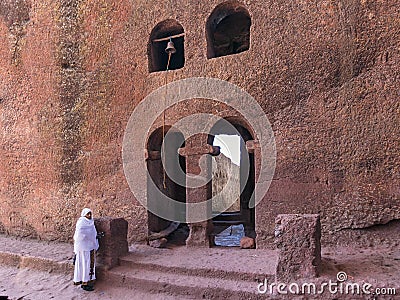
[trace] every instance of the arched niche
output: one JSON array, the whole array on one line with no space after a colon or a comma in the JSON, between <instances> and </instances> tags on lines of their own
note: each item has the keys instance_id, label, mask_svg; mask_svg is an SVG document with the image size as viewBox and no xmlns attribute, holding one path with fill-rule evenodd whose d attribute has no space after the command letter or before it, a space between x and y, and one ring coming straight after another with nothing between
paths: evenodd
<instances>
[{"instance_id":1,"label":"arched niche","mask_svg":"<svg viewBox=\"0 0 400 300\"><path fill-rule=\"evenodd\" d=\"M168 62L168 55L165 50L169 41L168 37L172 37L172 41L176 49L176 53L171 55L170 63L168 69L173 70L183 68L185 62L184 47L184 35L183 37L184 30L180 23L172 19L167 19L157 24L151 32L148 44L148 62L149 72L166 71ZM157 41L161 39L163 41Z\"/></svg>"},{"instance_id":2,"label":"arched niche","mask_svg":"<svg viewBox=\"0 0 400 300\"><path fill-rule=\"evenodd\" d=\"M237 1L227 1L220 4L213 10L206 23L207 45L207 58L214 58L239 53L248 50L250 47L250 37L251 17L246 7L241 3Z\"/></svg>"}]
</instances>

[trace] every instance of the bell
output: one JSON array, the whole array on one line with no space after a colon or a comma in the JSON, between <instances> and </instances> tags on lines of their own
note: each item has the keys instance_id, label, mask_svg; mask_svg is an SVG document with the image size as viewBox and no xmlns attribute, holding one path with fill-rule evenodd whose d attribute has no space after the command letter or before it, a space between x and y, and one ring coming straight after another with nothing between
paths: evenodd
<instances>
[{"instance_id":1,"label":"bell","mask_svg":"<svg viewBox=\"0 0 400 300\"><path fill-rule=\"evenodd\" d=\"M175 49L174 44L171 39L168 43L166 48L165 51L168 54L172 54L176 53L176 47Z\"/></svg>"}]
</instances>

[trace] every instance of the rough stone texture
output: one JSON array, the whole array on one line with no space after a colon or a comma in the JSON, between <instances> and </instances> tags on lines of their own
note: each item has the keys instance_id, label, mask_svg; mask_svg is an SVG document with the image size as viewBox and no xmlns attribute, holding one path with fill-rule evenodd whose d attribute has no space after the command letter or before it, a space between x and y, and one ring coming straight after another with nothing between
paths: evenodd
<instances>
[{"instance_id":1,"label":"rough stone texture","mask_svg":"<svg viewBox=\"0 0 400 300\"><path fill-rule=\"evenodd\" d=\"M212 157L212 170L213 174L212 189L212 197L217 196L217 200L213 201L213 211L220 212L224 211L229 207L228 211L240 211L240 169L237 165L232 162L230 158L221 153L218 156ZM228 180L228 175L233 182L233 183L229 189L227 188L226 194L219 195L226 185ZM226 203L231 203L231 206L230 206Z\"/></svg>"},{"instance_id":2,"label":"rough stone texture","mask_svg":"<svg viewBox=\"0 0 400 300\"><path fill-rule=\"evenodd\" d=\"M128 222L122 218L114 219L110 217L102 217L104 218L95 219L95 225L98 232L104 232L104 236L99 239L99 246L98 255L99 263L109 268L117 266L119 257L128 254L128 243L127 238L128 226Z\"/></svg>"},{"instance_id":3,"label":"rough stone texture","mask_svg":"<svg viewBox=\"0 0 400 300\"><path fill-rule=\"evenodd\" d=\"M189 247L209 247L213 245L214 243L212 239L211 233L212 231L212 226L211 222L207 221L203 221L205 222L201 222L193 223L189 224L189 228L190 230L189 235L186 241L186 246Z\"/></svg>"},{"instance_id":4,"label":"rough stone texture","mask_svg":"<svg viewBox=\"0 0 400 300\"><path fill-rule=\"evenodd\" d=\"M255 239L253 238L248 237L244 236L240 241L240 248L245 249L254 249L255 247Z\"/></svg>"},{"instance_id":5,"label":"rough stone texture","mask_svg":"<svg viewBox=\"0 0 400 300\"><path fill-rule=\"evenodd\" d=\"M347 0L296 1L241 1L247 8L251 17L250 49L238 54L208 59L205 28L208 17L221 1L130 1L47 0L15 1L5 0L0 2L0 128L1 136L0 159L0 228L15 235L52 239L71 240L76 217L84 206L92 207L96 216L123 217L129 222L129 241L144 240L147 234L147 212L134 198L124 177L120 152L124 130L131 112L146 95L166 82L196 76L216 77L236 84L252 95L260 104L272 124L277 144L277 164L275 176L268 193L256 209L257 248L272 246L275 215L283 213L320 213L323 226L323 240L328 243L337 240L344 230L358 230L400 219L400 193L399 189L400 115L399 87L400 83L400 11L398 1ZM169 72L148 72L147 44L152 28L165 19L176 19L185 31L185 67ZM252 128L235 112L202 99L191 99L167 110L167 124L194 112L211 112L223 117L234 117L252 132Z\"/></svg>"},{"instance_id":6,"label":"rough stone texture","mask_svg":"<svg viewBox=\"0 0 400 300\"><path fill-rule=\"evenodd\" d=\"M276 245L279 251L278 263L276 273L276 281L289 283L300 279L309 278L313 278L318 276L321 268L321 227L319 215L309 215L285 214L276 216L275 241Z\"/></svg>"},{"instance_id":7,"label":"rough stone texture","mask_svg":"<svg viewBox=\"0 0 400 300\"><path fill-rule=\"evenodd\" d=\"M211 220L212 214L212 209L211 202L206 200L211 198L211 182L207 180L211 179L212 169L212 165L210 151L211 149L207 143L208 134L198 133L186 139L185 147L179 152L185 156L186 160L186 173L196 178L207 183L201 186L186 189L186 201L189 205L186 212L187 219L190 231L186 244L188 247L199 246L209 247L212 243L210 240L210 234L212 231L212 224ZM189 204L198 204L203 202L204 211L199 213L199 209L193 209ZM192 220L198 220L203 219L197 222L193 222ZM188 181L187 186L192 185Z\"/></svg>"}]
</instances>

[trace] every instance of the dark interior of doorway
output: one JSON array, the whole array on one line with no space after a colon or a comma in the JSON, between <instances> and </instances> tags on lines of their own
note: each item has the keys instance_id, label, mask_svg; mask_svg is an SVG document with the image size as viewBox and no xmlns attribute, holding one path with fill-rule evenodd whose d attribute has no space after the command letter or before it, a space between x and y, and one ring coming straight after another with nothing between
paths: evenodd
<instances>
[{"instance_id":1,"label":"dark interior of doorway","mask_svg":"<svg viewBox=\"0 0 400 300\"><path fill-rule=\"evenodd\" d=\"M161 158L161 154L162 146L166 156L165 164L168 170L176 171L175 175L179 182L185 182L186 167L185 158L179 155L178 159L175 159L179 148L184 147L185 143L184 137L182 133L168 127L156 129L149 137L147 147L148 154L147 163L148 174L147 195L149 211L148 212L148 230L149 242L151 236L155 233L168 232L170 228L178 225L171 221L158 216L151 211L157 211L162 205L159 192L179 202L186 203L186 191L185 187L170 178L165 171ZM180 245L184 245L189 233L189 229L187 223L181 221L176 230L164 237L162 247L171 247ZM186 210L174 210L179 220L185 220ZM162 145L164 138L168 132L168 137L163 147ZM154 186L149 184L149 180L154 181Z\"/></svg>"}]
</instances>

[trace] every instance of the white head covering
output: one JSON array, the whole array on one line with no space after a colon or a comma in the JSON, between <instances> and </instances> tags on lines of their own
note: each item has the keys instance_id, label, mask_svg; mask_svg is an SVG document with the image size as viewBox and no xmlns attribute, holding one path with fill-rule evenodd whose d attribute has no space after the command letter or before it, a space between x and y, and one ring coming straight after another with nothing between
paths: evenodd
<instances>
[{"instance_id":1,"label":"white head covering","mask_svg":"<svg viewBox=\"0 0 400 300\"><path fill-rule=\"evenodd\" d=\"M90 251L94 249L97 250L99 246L96 238L97 232L94 223L94 219L89 219L85 217L87 213L92 211L88 208L84 208L81 213L81 217L77 220L76 227L74 237L74 252L76 253L79 251Z\"/></svg>"},{"instance_id":2,"label":"white head covering","mask_svg":"<svg viewBox=\"0 0 400 300\"><path fill-rule=\"evenodd\" d=\"M85 217L87 213L91 212L93 216L93 214L92 211L88 208L84 208L81 213L81 217Z\"/></svg>"}]
</instances>

